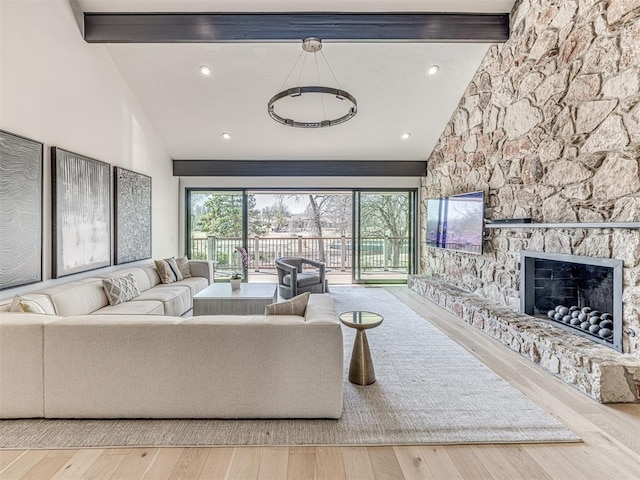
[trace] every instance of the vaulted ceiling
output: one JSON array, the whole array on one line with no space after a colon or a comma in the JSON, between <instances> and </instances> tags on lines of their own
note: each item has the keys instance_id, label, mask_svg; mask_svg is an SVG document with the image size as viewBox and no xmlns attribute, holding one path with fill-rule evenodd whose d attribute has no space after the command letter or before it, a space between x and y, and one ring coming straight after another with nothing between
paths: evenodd
<instances>
[{"instance_id":1,"label":"vaulted ceiling","mask_svg":"<svg viewBox=\"0 0 640 480\"><path fill-rule=\"evenodd\" d=\"M378 41L348 41L324 40L316 69L314 55L302 52L300 40L213 43L109 43L106 49L174 159L283 160L426 160L464 91L489 47L488 42ZM75 0L82 12L396 12L446 12L509 13L514 0L423 0L328 0L322 3L306 0ZM275 122L266 110L270 98L285 87L316 83L319 74L321 84L346 90L357 99L358 115L343 124L322 128L292 128ZM325 99L324 109L317 95L280 104L286 113L312 121L317 117L338 115L344 107L337 100ZM441 68L436 75L428 76L425 71L433 64ZM199 71L201 65L210 66L211 75L205 78ZM407 131L412 135L407 140L400 137ZM232 136L229 140L221 136L226 132ZM297 69L289 76L298 59ZM306 64L299 74L302 60Z\"/></svg>"}]
</instances>

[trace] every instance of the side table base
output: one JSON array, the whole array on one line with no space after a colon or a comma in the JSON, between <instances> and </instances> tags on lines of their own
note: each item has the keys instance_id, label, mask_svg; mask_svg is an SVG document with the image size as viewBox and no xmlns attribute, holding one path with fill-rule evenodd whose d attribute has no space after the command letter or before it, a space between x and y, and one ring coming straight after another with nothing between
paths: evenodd
<instances>
[{"instance_id":1,"label":"side table base","mask_svg":"<svg viewBox=\"0 0 640 480\"><path fill-rule=\"evenodd\" d=\"M349 375L349 382L359 385L369 385L376 382L374 367L365 330L357 330L350 364Z\"/></svg>"}]
</instances>

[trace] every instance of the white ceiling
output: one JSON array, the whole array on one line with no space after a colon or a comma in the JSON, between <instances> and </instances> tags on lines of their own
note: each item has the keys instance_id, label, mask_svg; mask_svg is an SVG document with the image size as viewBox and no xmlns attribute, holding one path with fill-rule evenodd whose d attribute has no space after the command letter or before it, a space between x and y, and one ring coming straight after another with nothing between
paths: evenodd
<instances>
[{"instance_id":1,"label":"white ceiling","mask_svg":"<svg viewBox=\"0 0 640 480\"><path fill-rule=\"evenodd\" d=\"M173 159L263 159L426 160L488 48L488 44L384 43L326 43L322 51L342 87L357 98L359 112L352 120L340 125L317 129L292 128L277 123L267 114L267 101L278 92L301 52L301 44L292 43L194 44L113 44L106 47L127 84L161 137ZM514 0L406 0L325 0L319 9L318 1L303 0L77 0L84 12L130 11L206 12L329 11L426 11L509 12ZM302 74L309 82L289 80L284 87L315 83L316 74L312 54L305 54L308 62ZM322 85L337 86L325 67L322 57L318 57ZM426 68L432 64L440 65L440 72L431 78L425 75ZM199 74L198 67L209 64L214 73L208 78ZM317 111L309 120L322 119L321 106ZM231 132L232 140L222 140L221 132ZM409 140L401 140L401 133L409 131L412 135ZM305 108L315 111L316 105L305 104Z\"/></svg>"}]
</instances>

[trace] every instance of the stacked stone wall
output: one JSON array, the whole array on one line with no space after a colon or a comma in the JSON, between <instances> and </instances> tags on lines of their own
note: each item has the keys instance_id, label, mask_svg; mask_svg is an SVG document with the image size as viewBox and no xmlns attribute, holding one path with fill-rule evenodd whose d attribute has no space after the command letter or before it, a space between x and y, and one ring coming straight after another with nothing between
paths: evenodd
<instances>
[{"instance_id":1,"label":"stacked stone wall","mask_svg":"<svg viewBox=\"0 0 640 480\"><path fill-rule=\"evenodd\" d=\"M487 219L531 217L534 222L639 222L640 214L640 0L525 0L517 2L511 15L512 35L505 44L491 46L428 160L427 173L422 186L422 219L427 198L483 190L487 196ZM624 352L640 355L640 231L636 229L601 228L595 229L537 228L489 230L484 255L477 256L424 247L421 254L421 272L430 277L443 280L515 310L519 308L520 250L531 250L621 259L624 263L624 329L635 331L637 336L624 335Z\"/></svg>"}]
</instances>

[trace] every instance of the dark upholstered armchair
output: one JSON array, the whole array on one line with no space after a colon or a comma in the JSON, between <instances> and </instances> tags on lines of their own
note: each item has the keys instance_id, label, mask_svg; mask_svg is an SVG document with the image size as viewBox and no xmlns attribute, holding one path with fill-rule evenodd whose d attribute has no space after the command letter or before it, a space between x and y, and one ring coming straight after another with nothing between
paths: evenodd
<instances>
[{"instance_id":1,"label":"dark upholstered armchair","mask_svg":"<svg viewBox=\"0 0 640 480\"><path fill-rule=\"evenodd\" d=\"M325 264L300 257L282 257L275 260L278 277L279 293L282 298L288 299L305 292L316 293L324 293L328 291L328 288L325 276ZM303 270L303 265L311 265L315 270Z\"/></svg>"}]
</instances>

